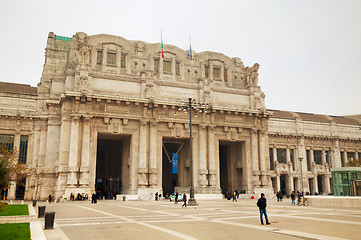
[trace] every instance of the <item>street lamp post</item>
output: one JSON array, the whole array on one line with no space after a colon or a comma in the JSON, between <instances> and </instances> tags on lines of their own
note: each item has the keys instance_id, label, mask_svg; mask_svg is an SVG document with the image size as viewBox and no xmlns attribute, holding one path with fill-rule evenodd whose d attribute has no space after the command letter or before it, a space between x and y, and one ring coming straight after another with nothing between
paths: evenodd
<instances>
[{"instance_id":1,"label":"street lamp post","mask_svg":"<svg viewBox=\"0 0 361 240\"><path fill-rule=\"evenodd\" d=\"M301 186L302 190L301 191L303 204L304 206L304 194L303 179L303 169L302 165L303 157L299 157L300 164L301 174Z\"/></svg>"},{"instance_id":2,"label":"street lamp post","mask_svg":"<svg viewBox=\"0 0 361 240\"><path fill-rule=\"evenodd\" d=\"M197 113L196 111L207 113L207 108L208 110L209 106L210 105L197 102L196 101L195 99L190 98L189 97L188 102L181 102L178 110L182 110L182 106L186 112L187 108L189 112L189 116L190 142L190 174L191 178L190 183L190 195L188 205L191 206L197 206L198 204L196 200L194 195L195 193L194 186L193 165L193 152L192 125L192 108L196 109L195 110L195 113ZM197 117L197 115L194 116Z\"/></svg>"},{"instance_id":3,"label":"street lamp post","mask_svg":"<svg viewBox=\"0 0 361 240\"><path fill-rule=\"evenodd\" d=\"M190 185L190 196L188 205L191 206L196 206L198 205L194 196L194 190L193 171L193 164L192 151L193 153L192 147L193 149L192 140L192 98L189 98L188 107L189 105L189 118L190 136L190 174L191 178Z\"/></svg>"}]
</instances>

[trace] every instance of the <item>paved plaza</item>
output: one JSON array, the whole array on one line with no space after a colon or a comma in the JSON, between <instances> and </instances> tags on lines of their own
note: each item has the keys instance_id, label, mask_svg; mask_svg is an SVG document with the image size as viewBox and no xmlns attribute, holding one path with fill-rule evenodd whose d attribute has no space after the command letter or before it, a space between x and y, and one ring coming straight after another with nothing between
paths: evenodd
<instances>
[{"instance_id":1,"label":"paved plaza","mask_svg":"<svg viewBox=\"0 0 361 240\"><path fill-rule=\"evenodd\" d=\"M159 201L122 201L108 200L98 201L98 205L87 202L72 202L52 204L47 204L47 211L55 211L55 230L45 230L47 239L134 239L249 239L261 239L360 239L361 233L361 210L320 208L296 206L291 206L290 200L286 199L281 204L272 199L268 201L268 213L271 225L260 225L259 215L255 200L243 199L236 202L221 200L207 200L199 201L199 206L183 208L181 203L177 204L165 200Z\"/></svg>"}]
</instances>

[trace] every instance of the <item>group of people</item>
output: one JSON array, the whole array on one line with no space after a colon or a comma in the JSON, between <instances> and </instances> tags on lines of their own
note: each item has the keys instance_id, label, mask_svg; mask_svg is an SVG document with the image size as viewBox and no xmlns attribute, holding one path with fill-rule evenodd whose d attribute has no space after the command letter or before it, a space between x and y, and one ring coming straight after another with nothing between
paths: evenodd
<instances>
[{"instance_id":1,"label":"group of people","mask_svg":"<svg viewBox=\"0 0 361 240\"><path fill-rule=\"evenodd\" d=\"M81 201L88 200L89 197L87 193L81 193L83 194L77 193L76 198L75 196L72 192L70 195L70 201Z\"/></svg>"}]
</instances>

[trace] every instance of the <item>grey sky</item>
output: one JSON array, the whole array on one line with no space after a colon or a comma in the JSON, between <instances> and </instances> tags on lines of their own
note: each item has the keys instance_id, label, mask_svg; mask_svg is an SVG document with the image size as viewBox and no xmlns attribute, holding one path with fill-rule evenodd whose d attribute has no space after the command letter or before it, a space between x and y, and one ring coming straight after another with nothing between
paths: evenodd
<instances>
[{"instance_id":1,"label":"grey sky","mask_svg":"<svg viewBox=\"0 0 361 240\"><path fill-rule=\"evenodd\" d=\"M260 63L259 83L266 96L266 107L273 109L340 115L361 113L361 1L295 1L291 0L283 1L193 1L80 1L3 1L0 10L0 48L1 56L0 61L1 81L29 84L36 86L40 79L44 62L44 49L46 45L47 35L51 31L58 35L70 37L77 32L83 31L90 35L101 33L118 35L131 40L140 40L148 42L160 42L160 30L163 29L163 40L165 44L172 44L185 49L189 49L189 35L192 34L192 49L197 52L204 51L214 51L223 53L231 57L240 57L245 65L252 65L256 62Z\"/></svg>"}]
</instances>

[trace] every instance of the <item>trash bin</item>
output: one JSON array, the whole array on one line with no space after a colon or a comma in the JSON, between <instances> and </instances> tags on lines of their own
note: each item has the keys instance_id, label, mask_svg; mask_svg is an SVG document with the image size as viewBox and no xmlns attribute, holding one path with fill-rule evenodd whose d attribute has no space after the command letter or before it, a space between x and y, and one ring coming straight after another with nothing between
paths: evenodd
<instances>
[{"instance_id":1,"label":"trash bin","mask_svg":"<svg viewBox=\"0 0 361 240\"><path fill-rule=\"evenodd\" d=\"M53 229L54 224L55 212L46 212L45 215L45 229Z\"/></svg>"},{"instance_id":2,"label":"trash bin","mask_svg":"<svg viewBox=\"0 0 361 240\"><path fill-rule=\"evenodd\" d=\"M38 218L44 217L45 210L46 206L38 206Z\"/></svg>"},{"instance_id":3,"label":"trash bin","mask_svg":"<svg viewBox=\"0 0 361 240\"><path fill-rule=\"evenodd\" d=\"M34 208L37 204L37 200L33 200L33 206Z\"/></svg>"},{"instance_id":4,"label":"trash bin","mask_svg":"<svg viewBox=\"0 0 361 240\"><path fill-rule=\"evenodd\" d=\"M123 201L126 201L126 196L123 196Z\"/></svg>"}]
</instances>

